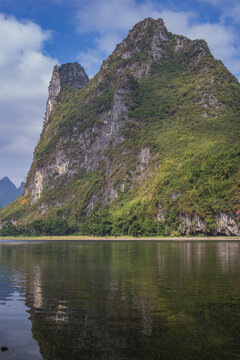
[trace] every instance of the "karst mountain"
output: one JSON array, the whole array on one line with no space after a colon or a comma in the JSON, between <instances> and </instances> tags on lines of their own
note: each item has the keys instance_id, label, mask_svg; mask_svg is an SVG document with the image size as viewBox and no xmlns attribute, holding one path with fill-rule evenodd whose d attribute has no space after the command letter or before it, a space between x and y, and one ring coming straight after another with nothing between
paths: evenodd
<instances>
[{"instance_id":1,"label":"karst mountain","mask_svg":"<svg viewBox=\"0 0 240 360\"><path fill-rule=\"evenodd\" d=\"M14 221L17 228L26 230L32 234L65 234L73 232L88 235L123 235L146 236L191 234L240 235L240 84L221 62L213 57L206 42L202 40L193 40L168 32L162 19L148 18L136 24L126 37L103 63L99 72L90 80L81 66L75 62L54 67L49 89L49 94L43 128L27 178L24 194L18 199L0 212L0 220L2 224L7 221Z\"/></svg>"}]
</instances>

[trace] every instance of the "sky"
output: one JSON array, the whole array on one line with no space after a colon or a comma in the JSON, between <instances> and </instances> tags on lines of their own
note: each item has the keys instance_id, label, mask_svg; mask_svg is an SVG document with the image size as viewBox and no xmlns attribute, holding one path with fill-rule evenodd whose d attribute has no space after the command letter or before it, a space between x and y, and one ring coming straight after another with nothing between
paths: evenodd
<instances>
[{"instance_id":1,"label":"sky","mask_svg":"<svg viewBox=\"0 0 240 360\"><path fill-rule=\"evenodd\" d=\"M127 35L129 30L138 22L147 17L162 18L168 30L176 34L184 35L192 39L205 39L215 57L221 60L236 77L240 80L240 0L79 0L42 0L38 2L34 0L0 0L0 179L6 175L18 186L21 181L25 181L33 157L33 153L42 129L48 92L53 65L77 61L84 67L89 77L94 76L100 68L102 62Z\"/></svg>"}]
</instances>

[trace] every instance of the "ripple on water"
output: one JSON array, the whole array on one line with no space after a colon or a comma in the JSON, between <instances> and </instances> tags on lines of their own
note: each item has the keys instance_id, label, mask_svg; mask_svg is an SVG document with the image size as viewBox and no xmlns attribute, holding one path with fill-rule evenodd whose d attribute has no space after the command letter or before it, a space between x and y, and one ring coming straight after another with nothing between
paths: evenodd
<instances>
[{"instance_id":1,"label":"ripple on water","mask_svg":"<svg viewBox=\"0 0 240 360\"><path fill-rule=\"evenodd\" d=\"M4 355L5 359L27 360L44 359L58 360L93 359L143 359L186 360L190 359L229 360L237 359L240 352L239 338L240 332L240 243L228 242L161 243L155 242L123 242L65 243L60 244L48 243L9 245L0 247L0 337L2 344L8 346L9 350Z\"/></svg>"}]
</instances>

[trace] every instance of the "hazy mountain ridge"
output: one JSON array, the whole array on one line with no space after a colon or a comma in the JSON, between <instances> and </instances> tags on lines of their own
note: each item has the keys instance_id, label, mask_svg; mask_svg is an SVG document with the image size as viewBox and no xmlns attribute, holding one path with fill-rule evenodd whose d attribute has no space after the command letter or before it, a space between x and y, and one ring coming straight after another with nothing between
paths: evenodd
<instances>
[{"instance_id":1,"label":"hazy mountain ridge","mask_svg":"<svg viewBox=\"0 0 240 360\"><path fill-rule=\"evenodd\" d=\"M61 80L61 74L53 72L43 132L36 148L32 165L28 175L24 196L0 214L2 221L17 220L20 225L26 224L32 232L37 231L33 219L42 227L46 221L57 220L85 234L111 235L141 235L198 233L239 235L240 193L239 187L240 123L240 84L220 61L214 59L203 40L192 41L182 36L174 35L167 31L161 19L155 20L149 18L135 25L127 37L104 62L98 74L89 81L82 71L84 80L81 90Z\"/></svg>"},{"instance_id":2,"label":"hazy mountain ridge","mask_svg":"<svg viewBox=\"0 0 240 360\"><path fill-rule=\"evenodd\" d=\"M8 177L5 177L0 180L0 208L2 208L9 204L15 200L20 196L22 195L24 191L24 187L25 183L23 181L21 184L19 188L18 188L10 181Z\"/></svg>"}]
</instances>

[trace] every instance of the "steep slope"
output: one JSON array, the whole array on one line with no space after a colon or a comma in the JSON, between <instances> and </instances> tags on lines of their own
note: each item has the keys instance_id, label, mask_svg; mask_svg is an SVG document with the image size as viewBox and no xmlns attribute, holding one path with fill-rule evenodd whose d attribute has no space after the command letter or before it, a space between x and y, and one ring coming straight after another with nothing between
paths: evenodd
<instances>
[{"instance_id":1,"label":"steep slope","mask_svg":"<svg viewBox=\"0 0 240 360\"><path fill-rule=\"evenodd\" d=\"M50 224L65 223L69 229L77 229L82 233L119 235L123 234L140 235L200 233L234 235L239 234L240 194L239 180L240 170L240 104L240 84L220 61L214 59L203 40L192 41L182 36L174 35L167 31L161 19L155 20L148 18L134 26L127 37L104 62L98 74L79 90L71 87L70 83L62 82L60 88L55 86L55 71L51 82L49 99L52 104L51 87L59 90L53 92L53 105L47 105L46 118L40 140L36 148L32 165L28 175L24 196L0 214L2 221L9 219L17 220L19 224L28 224L28 230L35 232L48 231Z\"/></svg>"},{"instance_id":2,"label":"steep slope","mask_svg":"<svg viewBox=\"0 0 240 360\"><path fill-rule=\"evenodd\" d=\"M4 207L15 200L24 193L24 185L23 181L18 189L11 181L10 181L8 177L5 177L0 180L0 208L2 208Z\"/></svg>"}]
</instances>

